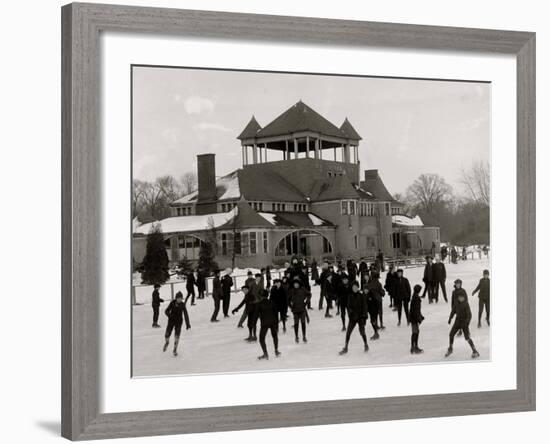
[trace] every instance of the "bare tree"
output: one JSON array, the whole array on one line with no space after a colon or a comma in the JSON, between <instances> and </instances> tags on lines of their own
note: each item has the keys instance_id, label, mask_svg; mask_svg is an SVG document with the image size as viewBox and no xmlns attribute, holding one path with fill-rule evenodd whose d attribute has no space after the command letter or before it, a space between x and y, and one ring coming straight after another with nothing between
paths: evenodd
<instances>
[{"instance_id":1,"label":"bare tree","mask_svg":"<svg viewBox=\"0 0 550 444\"><path fill-rule=\"evenodd\" d=\"M406 194L407 200L414 204L418 209L431 214L439 205L452 199L452 187L440 176L436 174L421 174L408 188Z\"/></svg>"},{"instance_id":2,"label":"bare tree","mask_svg":"<svg viewBox=\"0 0 550 444\"><path fill-rule=\"evenodd\" d=\"M147 186L147 182L136 179L133 180L132 201L132 207L133 215L136 216L143 208L144 202L144 198Z\"/></svg>"},{"instance_id":3,"label":"bare tree","mask_svg":"<svg viewBox=\"0 0 550 444\"><path fill-rule=\"evenodd\" d=\"M185 195L189 194L193 192L197 189L197 176L195 172L189 171L191 172L187 172L182 175L181 180L183 195Z\"/></svg>"},{"instance_id":4,"label":"bare tree","mask_svg":"<svg viewBox=\"0 0 550 444\"><path fill-rule=\"evenodd\" d=\"M472 163L471 167L467 170L463 168L461 171L461 181L472 201L488 206L490 205L490 169L488 161L476 161Z\"/></svg>"},{"instance_id":5,"label":"bare tree","mask_svg":"<svg viewBox=\"0 0 550 444\"><path fill-rule=\"evenodd\" d=\"M176 200L182 196L182 188L180 184L174 177L169 175L165 175L157 178L155 182L155 185L159 190L166 203L168 204Z\"/></svg>"}]
</instances>

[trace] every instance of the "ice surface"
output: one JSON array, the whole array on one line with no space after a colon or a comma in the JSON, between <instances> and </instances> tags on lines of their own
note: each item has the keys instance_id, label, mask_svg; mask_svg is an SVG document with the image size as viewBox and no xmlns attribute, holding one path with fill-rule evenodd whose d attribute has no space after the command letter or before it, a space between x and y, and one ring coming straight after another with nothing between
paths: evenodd
<instances>
[{"instance_id":1,"label":"ice surface","mask_svg":"<svg viewBox=\"0 0 550 444\"><path fill-rule=\"evenodd\" d=\"M287 325L287 333L283 335L281 327L279 334L281 357L273 357L273 345L269 333L267 338L269 361L258 361L256 357L261 354L259 343L245 343L246 329L236 328L241 312L225 320L220 312L219 323L208 322L214 305L211 297L197 301L197 305L189 307L192 329L182 332L178 357L173 357L169 351L163 354L162 349L166 318L163 312L166 303L161 306L160 329L151 329L152 313L149 301L152 289L148 287L138 287L138 298L146 304L133 306L133 376L141 376L254 371L313 368L429 363L448 361L466 361L477 362L481 360L490 360L490 329L483 319L483 328L477 329L478 297L470 297L484 269L490 268L489 259L474 260L462 261L455 265L447 264L447 290L450 298L452 282L460 277L469 296L473 317L470 327L472 338L481 355L476 361L470 359L471 350L462 337L455 337L454 354L447 358L443 357L448 345L448 334L450 327L447 323L450 307L441 297L438 304L428 304L427 299L423 299L422 310L426 319L421 326L419 345L425 352L420 355L410 355L410 329L405 322L397 328L397 314L388 308L389 297L384 298L384 320L386 327L378 341L369 341L370 351L363 353L361 339L357 330L353 333L348 354L340 357L337 352L343 347L344 338L339 317L324 319L324 312L318 310L319 286L312 286L314 310L309 311L311 321L308 327L308 344L295 344L291 320ZM421 283L423 267L404 269L412 285ZM231 309L241 301L241 294L232 293ZM169 301L170 295L169 285L161 288L161 296ZM368 322L366 335L371 336L374 331ZM234 274L245 274L246 270L236 270ZM183 284L180 289L185 293ZM498 303L491 306L498 308Z\"/></svg>"}]
</instances>

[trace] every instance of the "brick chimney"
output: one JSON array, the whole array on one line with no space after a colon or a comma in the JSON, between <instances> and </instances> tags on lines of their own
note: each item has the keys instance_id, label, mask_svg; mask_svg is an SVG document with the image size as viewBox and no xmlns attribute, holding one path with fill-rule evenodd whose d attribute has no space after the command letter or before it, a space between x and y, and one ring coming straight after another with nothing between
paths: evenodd
<instances>
[{"instance_id":1,"label":"brick chimney","mask_svg":"<svg viewBox=\"0 0 550 444\"><path fill-rule=\"evenodd\" d=\"M378 170L376 169L371 169L369 170L365 170L364 173L365 181L366 181L378 178L379 176Z\"/></svg>"},{"instance_id":2,"label":"brick chimney","mask_svg":"<svg viewBox=\"0 0 550 444\"><path fill-rule=\"evenodd\" d=\"M211 153L203 154L197 155L197 164L198 186L198 201L211 201L216 199L216 189L215 166L215 154Z\"/></svg>"}]
</instances>

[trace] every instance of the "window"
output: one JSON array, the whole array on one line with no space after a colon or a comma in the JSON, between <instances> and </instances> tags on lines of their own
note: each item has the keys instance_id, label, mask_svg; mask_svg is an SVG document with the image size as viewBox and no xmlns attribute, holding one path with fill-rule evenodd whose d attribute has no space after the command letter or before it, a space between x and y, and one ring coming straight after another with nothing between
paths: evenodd
<instances>
[{"instance_id":1,"label":"window","mask_svg":"<svg viewBox=\"0 0 550 444\"><path fill-rule=\"evenodd\" d=\"M236 255L240 255L242 253L241 242L241 233L237 232L236 231L234 235L233 248Z\"/></svg>"},{"instance_id":2,"label":"window","mask_svg":"<svg viewBox=\"0 0 550 444\"><path fill-rule=\"evenodd\" d=\"M401 247L401 238L400 233L394 232L391 236L392 248L396 249L400 249Z\"/></svg>"},{"instance_id":3,"label":"window","mask_svg":"<svg viewBox=\"0 0 550 444\"><path fill-rule=\"evenodd\" d=\"M257 254L257 233L255 232L251 232L250 234L249 232L250 248L250 254Z\"/></svg>"},{"instance_id":4,"label":"window","mask_svg":"<svg viewBox=\"0 0 550 444\"><path fill-rule=\"evenodd\" d=\"M354 248L357 249L359 248L358 235L356 235L358 234L354 235Z\"/></svg>"},{"instance_id":5,"label":"window","mask_svg":"<svg viewBox=\"0 0 550 444\"><path fill-rule=\"evenodd\" d=\"M348 213L348 202L346 201L342 201L341 204L341 214L343 215L347 215Z\"/></svg>"},{"instance_id":6,"label":"window","mask_svg":"<svg viewBox=\"0 0 550 444\"><path fill-rule=\"evenodd\" d=\"M374 216L375 214L375 207L373 203L367 203L367 216Z\"/></svg>"},{"instance_id":7,"label":"window","mask_svg":"<svg viewBox=\"0 0 550 444\"><path fill-rule=\"evenodd\" d=\"M268 253L268 234L267 232L263 232L262 234L263 240L263 253Z\"/></svg>"},{"instance_id":8,"label":"window","mask_svg":"<svg viewBox=\"0 0 550 444\"><path fill-rule=\"evenodd\" d=\"M323 253L332 253L332 247L329 241L324 236L317 232L309 230L300 230L288 234L279 241L275 248L275 256L290 256L295 255L306 256L310 256L315 249L320 247L322 242Z\"/></svg>"},{"instance_id":9,"label":"window","mask_svg":"<svg viewBox=\"0 0 550 444\"><path fill-rule=\"evenodd\" d=\"M221 249L222 255L227 255L228 253L227 237L227 233L222 233L221 236Z\"/></svg>"},{"instance_id":10,"label":"window","mask_svg":"<svg viewBox=\"0 0 550 444\"><path fill-rule=\"evenodd\" d=\"M328 239L323 237L323 253L332 253L332 247Z\"/></svg>"},{"instance_id":11,"label":"window","mask_svg":"<svg viewBox=\"0 0 550 444\"><path fill-rule=\"evenodd\" d=\"M355 215L356 213L356 202L354 201L349 201L349 214L351 215Z\"/></svg>"},{"instance_id":12,"label":"window","mask_svg":"<svg viewBox=\"0 0 550 444\"><path fill-rule=\"evenodd\" d=\"M384 204L385 210L385 216L390 216L390 203L386 203Z\"/></svg>"}]
</instances>

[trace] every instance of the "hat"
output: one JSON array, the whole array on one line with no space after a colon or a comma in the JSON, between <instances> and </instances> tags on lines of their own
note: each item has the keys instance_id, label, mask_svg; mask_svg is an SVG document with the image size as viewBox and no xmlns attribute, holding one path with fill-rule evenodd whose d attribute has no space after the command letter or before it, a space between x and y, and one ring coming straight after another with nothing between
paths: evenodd
<instances>
[{"instance_id":1,"label":"hat","mask_svg":"<svg viewBox=\"0 0 550 444\"><path fill-rule=\"evenodd\" d=\"M396 273L403 273L403 269L399 268L400 269L397 269Z\"/></svg>"},{"instance_id":2,"label":"hat","mask_svg":"<svg viewBox=\"0 0 550 444\"><path fill-rule=\"evenodd\" d=\"M418 284L416 284L413 289L415 293L420 293L421 289L422 291L422 286Z\"/></svg>"},{"instance_id":3,"label":"hat","mask_svg":"<svg viewBox=\"0 0 550 444\"><path fill-rule=\"evenodd\" d=\"M454 284L462 284L462 280L460 279L456 279L454 282Z\"/></svg>"},{"instance_id":4,"label":"hat","mask_svg":"<svg viewBox=\"0 0 550 444\"><path fill-rule=\"evenodd\" d=\"M433 257L430 255L428 255L424 258L427 260L433 260Z\"/></svg>"},{"instance_id":5,"label":"hat","mask_svg":"<svg viewBox=\"0 0 550 444\"><path fill-rule=\"evenodd\" d=\"M178 291L175 295L175 297L176 299L181 298L183 298L183 293L180 291Z\"/></svg>"},{"instance_id":6,"label":"hat","mask_svg":"<svg viewBox=\"0 0 550 444\"><path fill-rule=\"evenodd\" d=\"M157 289L161 287L161 285L157 283L158 284L154 284L154 289Z\"/></svg>"},{"instance_id":7,"label":"hat","mask_svg":"<svg viewBox=\"0 0 550 444\"><path fill-rule=\"evenodd\" d=\"M489 270L488 269L486 269L484 270L483 271L484 276L485 274L489 274Z\"/></svg>"}]
</instances>

